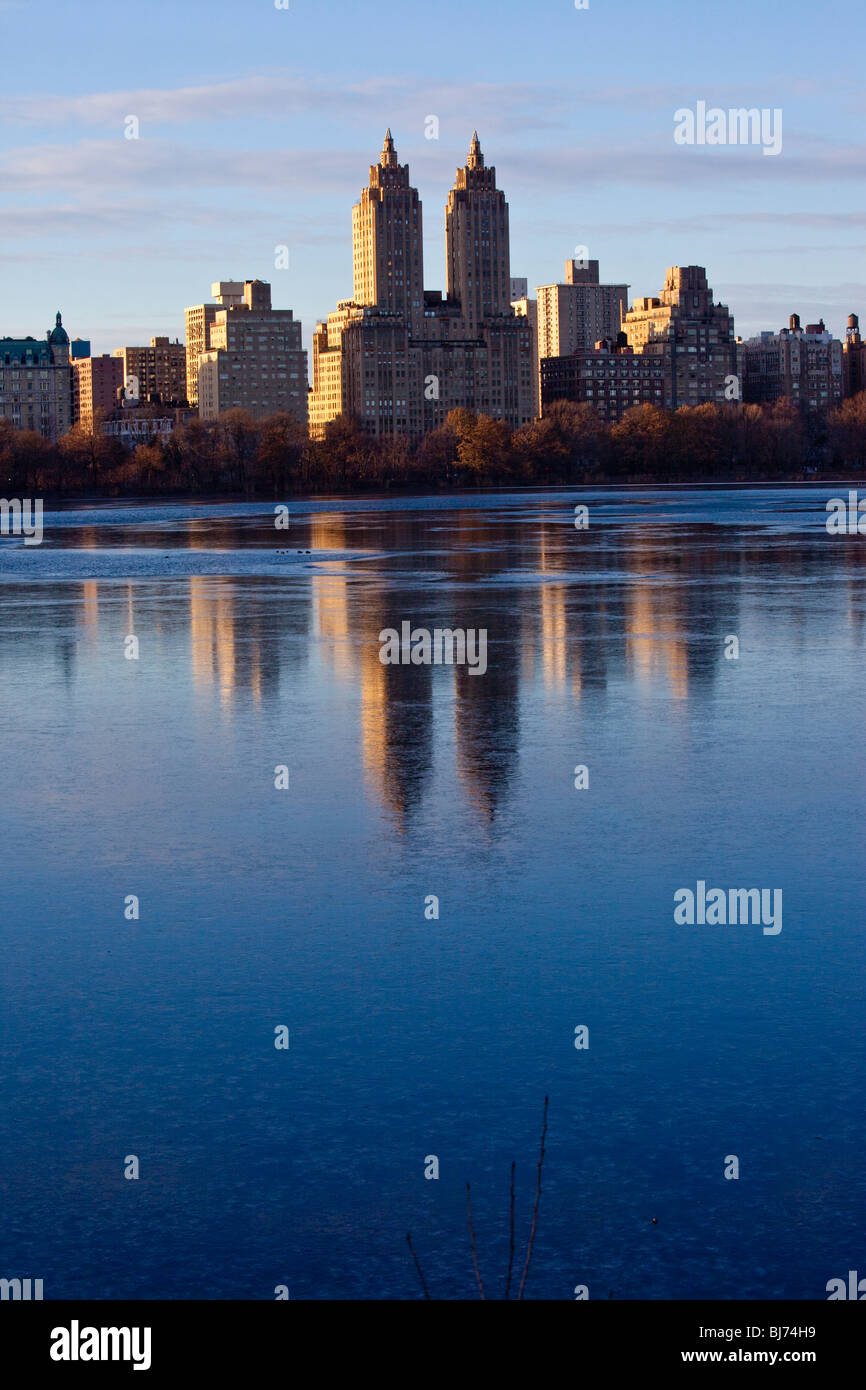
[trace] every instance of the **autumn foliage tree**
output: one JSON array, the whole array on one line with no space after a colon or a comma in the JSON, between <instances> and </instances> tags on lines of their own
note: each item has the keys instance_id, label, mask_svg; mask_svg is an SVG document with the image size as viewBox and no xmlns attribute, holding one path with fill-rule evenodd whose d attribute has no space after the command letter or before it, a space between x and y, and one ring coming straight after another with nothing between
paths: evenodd
<instances>
[{"instance_id":1,"label":"autumn foliage tree","mask_svg":"<svg viewBox=\"0 0 866 1390\"><path fill-rule=\"evenodd\" d=\"M845 465L861 470L866 464L866 392L861 392L844 401L838 409L831 413L828 424L829 447L831 455Z\"/></svg>"},{"instance_id":2,"label":"autumn foliage tree","mask_svg":"<svg viewBox=\"0 0 866 1390\"><path fill-rule=\"evenodd\" d=\"M374 437L355 416L340 416L328 423L322 439L309 439L306 424L284 412L259 421L243 410L229 411L214 421L190 420L166 434L146 438L133 451L100 430L76 426L55 444L0 418L0 478L6 494L72 493L189 495L214 493L276 497L293 490L421 488L510 483L560 485L593 481L696 482L809 477L821 472L835 476L866 467L866 392L847 400L828 416L809 416L785 399L770 405L718 402L668 411L647 403L630 408L617 423L607 424L591 404L560 401L547 406L543 418L513 429L503 420L461 408L451 410L442 425L417 441L400 434Z\"/></svg>"}]
</instances>

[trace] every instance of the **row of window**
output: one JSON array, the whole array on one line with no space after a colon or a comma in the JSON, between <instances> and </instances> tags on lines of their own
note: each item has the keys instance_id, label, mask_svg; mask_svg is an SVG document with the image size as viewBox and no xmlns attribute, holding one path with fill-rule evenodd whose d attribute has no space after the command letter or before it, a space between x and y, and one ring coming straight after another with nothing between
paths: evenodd
<instances>
[{"instance_id":1,"label":"row of window","mask_svg":"<svg viewBox=\"0 0 866 1390\"><path fill-rule=\"evenodd\" d=\"M662 388L657 386L653 388L647 386L641 387L636 386L632 388L632 395L637 396L644 392L649 393L651 389L653 393L658 396L662 394ZM621 387L619 388L610 388L608 394L610 398L614 398L620 395L627 395L629 387ZM586 396L590 398L596 393L590 386L585 391ZM602 396L604 392L604 388L599 387L597 395Z\"/></svg>"}]
</instances>

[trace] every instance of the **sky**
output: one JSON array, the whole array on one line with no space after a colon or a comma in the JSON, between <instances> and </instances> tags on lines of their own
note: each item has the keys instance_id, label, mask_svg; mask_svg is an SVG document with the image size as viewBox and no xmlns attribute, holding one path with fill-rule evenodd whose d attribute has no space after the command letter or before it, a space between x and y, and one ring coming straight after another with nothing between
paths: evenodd
<instances>
[{"instance_id":1,"label":"sky","mask_svg":"<svg viewBox=\"0 0 866 1390\"><path fill-rule=\"evenodd\" d=\"M0 0L0 52L5 56L0 104L0 336L44 335L59 308L71 337L91 338L94 353L184 333L184 307L209 300L214 280L258 278L271 281L274 307L293 309L309 345L314 324L352 293L351 210L378 156L387 125L423 201L426 288L445 289L444 205L475 128L510 204L512 276L526 276L531 287L563 279L563 262L581 245L600 262L602 282L628 282L631 297L659 294L668 265L704 264L717 299L729 305L741 335L786 325L791 311L842 334L849 311L866 313L866 95L860 74L866 29L863 9L847 0L663 0L589 0L585 10L566 0L287 0L148 0L137 7L97 0ZM782 109L782 151L775 157L752 145L681 145L673 140L676 110L707 106Z\"/></svg>"}]
</instances>

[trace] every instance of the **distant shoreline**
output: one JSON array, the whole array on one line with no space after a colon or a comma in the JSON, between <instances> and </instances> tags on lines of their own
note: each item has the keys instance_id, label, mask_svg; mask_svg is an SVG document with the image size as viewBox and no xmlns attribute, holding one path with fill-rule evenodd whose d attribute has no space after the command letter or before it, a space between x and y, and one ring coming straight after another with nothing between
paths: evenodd
<instances>
[{"instance_id":1,"label":"distant shoreline","mask_svg":"<svg viewBox=\"0 0 866 1390\"><path fill-rule=\"evenodd\" d=\"M76 506L100 503L200 505L268 504L289 498L322 501L352 498L431 497L469 497L520 494L548 494L573 493L576 489L627 492L638 490L686 492L697 489L723 492L746 489L771 490L782 487L811 488L851 488L865 483L863 471L847 477L834 474L794 477L720 480L716 478L684 480L636 479L632 481L598 479L568 480L546 483L501 483L472 486L461 484L430 486L347 487L336 490L319 490L315 488L288 488L273 494L234 492L140 492L120 493L116 491L72 492L46 492L42 494L44 502Z\"/></svg>"}]
</instances>

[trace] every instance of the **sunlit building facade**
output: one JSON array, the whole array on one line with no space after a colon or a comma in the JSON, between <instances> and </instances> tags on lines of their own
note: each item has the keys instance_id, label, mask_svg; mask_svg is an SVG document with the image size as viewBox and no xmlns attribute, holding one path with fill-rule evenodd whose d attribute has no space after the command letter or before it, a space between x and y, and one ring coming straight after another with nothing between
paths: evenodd
<instances>
[{"instance_id":1,"label":"sunlit building facade","mask_svg":"<svg viewBox=\"0 0 866 1390\"><path fill-rule=\"evenodd\" d=\"M123 361L115 355L103 354L93 357L77 358L72 361L73 411L73 421L89 431L93 430L95 419L114 410L118 401L118 394L124 383L124 370Z\"/></svg>"},{"instance_id":2,"label":"sunlit building facade","mask_svg":"<svg viewBox=\"0 0 866 1390\"><path fill-rule=\"evenodd\" d=\"M578 261L570 259L565 262L564 283L539 286L536 291L538 307L538 360L548 357L567 356L582 348L591 349L596 341L607 338L615 339L621 328L628 305L628 284L600 284L599 260Z\"/></svg>"},{"instance_id":3,"label":"sunlit building facade","mask_svg":"<svg viewBox=\"0 0 866 1390\"><path fill-rule=\"evenodd\" d=\"M259 281L248 281L239 286L236 282L221 282L213 288L219 295L220 303L187 310L187 333L195 333L196 397L201 420L214 420L227 410L242 409L258 420L280 413L289 413L304 427L307 423L307 357L302 345L302 326L290 310L272 309L270 284ZM201 346L201 335L206 332L206 346ZM213 307L213 314L202 312Z\"/></svg>"},{"instance_id":4,"label":"sunlit building facade","mask_svg":"<svg viewBox=\"0 0 866 1390\"><path fill-rule=\"evenodd\" d=\"M8 337L0 339L0 417L11 421L14 427L39 433L48 440L55 441L69 430L72 424L72 371L70 363L70 342L58 311L54 328L41 340L30 337L15 339Z\"/></svg>"},{"instance_id":5,"label":"sunlit building facade","mask_svg":"<svg viewBox=\"0 0 866 1390\"><path fill-rule=\"evenodd\" d=\"M149 346L127 346L115 350L114 356L122 361L124 383L143 403L158 403L163 405L180 406L187 402L186 364L186 346L178 340L173 342L167 337L152 337Z\"/></svg>"},{"instance_id":6,"label":"sunlit building facade","mask_svg":"<svg viewBox=\"0 0 866 1390\"><path fill-rule=\"evenodd\" d=\"M637 298L623 318L622 330L630 347L635 351L658 359L663 367L664 389L663 405L669 409L735 399L743 393L739 381L739 361L733 317L726 305L715 303L704 266L685 266L668 268L663 290L658 297Z\"/></svg>"},{"instance_id":7,"label":"sunlit building facade","mask_svg":"<svg viewBox=\"0 0 866 1390\"><path fill-rule=\"evenodd\" d=\"M788 328L781 329L778 333L764 332L743 343L745 387L745 401L756 403L772 403L781 399L788 399L808 413L825 413L839 404L843 396L843 344L829 333L822 321L802 328L798 314L791 314Z\"/></svg>"},{"instance_id":8,"label":"sunlit building facade","mask_svg":"<svg viewBox=\"0 0 866 1390\"><path fill-rule=\"evenodd\" d=\"M604 421L614 424L631 407L643 404L663 406L665 394L665 363L660 357L646 353L638 353L623 343L603 340L590 349L581 349L568 356L545 358L540 363L542 409L543 414L558 400L592 405Z\"/></svg>"}]
</instances>

